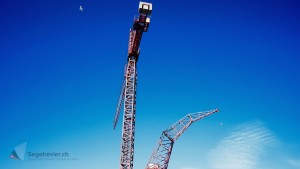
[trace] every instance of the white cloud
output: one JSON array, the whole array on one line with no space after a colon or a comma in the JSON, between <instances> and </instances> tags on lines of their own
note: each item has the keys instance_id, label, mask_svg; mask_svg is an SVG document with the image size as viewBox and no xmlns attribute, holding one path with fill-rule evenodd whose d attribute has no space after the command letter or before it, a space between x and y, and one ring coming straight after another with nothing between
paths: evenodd
<instances>
[{"instance_id":1,"label":"white cloud","mask_svg":"<svg viewBox=\"0 0 300 169\"><path fill-rule=\"evenodd\" d=\"M288 159L288 163L293 166L300 169L300 159Z\"/></svg>"},{"instance_id":2,"label":"white cloud","mask_svg":"<svg viewBox=\"0 0 300 169\"><path fill-rule=\"evenodd\" d=\"M211 168L216 169L255 169L259 161L259 158L265 150L267 145L275 144L276 140L270 130L267 129L262 122L258 121L253 121L255 122L250 122L240 125L233 130L229 135L222 140L220 142L215 148L211 150L208 156Z\"/></svg>"}]
</instances>

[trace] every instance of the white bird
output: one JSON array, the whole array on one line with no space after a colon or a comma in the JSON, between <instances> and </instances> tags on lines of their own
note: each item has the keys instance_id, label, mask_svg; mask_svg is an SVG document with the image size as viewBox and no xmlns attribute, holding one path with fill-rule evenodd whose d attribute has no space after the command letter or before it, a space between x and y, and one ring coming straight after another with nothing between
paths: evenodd
<instances>
[{"instance_id":1,"label":"white bird","mask_svg":"<svg viewBox=\"0 0 300 169\"><path fill-rule=\"evenodd\" d=\"M83 8L80 4L79 10L82 12L83 12Z\"/></svg>"}]
</instances>

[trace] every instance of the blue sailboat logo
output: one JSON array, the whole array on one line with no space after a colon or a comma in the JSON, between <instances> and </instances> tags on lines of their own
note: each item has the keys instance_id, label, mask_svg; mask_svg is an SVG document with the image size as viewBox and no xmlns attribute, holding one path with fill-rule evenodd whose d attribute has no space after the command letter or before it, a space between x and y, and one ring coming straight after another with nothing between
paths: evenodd
<instances>
[{"instance_id":1,"label":"blue sailboat logo","mask_svg":"<svg viewBox=\"0 0 300 169\"><path fill-rule=\"evenodd\" d=\"M26 142L19 145L14 148L14 151L11 152L10 158L18 160L24 160L25 150L26 152L27 143Z\"/></svg>"}]
</instances>

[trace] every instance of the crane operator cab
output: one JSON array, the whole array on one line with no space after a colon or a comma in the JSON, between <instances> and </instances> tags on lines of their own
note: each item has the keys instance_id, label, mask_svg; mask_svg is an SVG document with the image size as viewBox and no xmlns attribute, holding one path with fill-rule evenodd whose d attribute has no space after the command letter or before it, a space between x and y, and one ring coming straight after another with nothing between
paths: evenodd
<instances>
[{"instance_id":1,"label":"crane operator cab","mask_svg":"<svg viewBox=\"0 0 300 169\"><path fill-rule=\"evenodd\" d=\"M139 24L143 27L143 32L147 32L150 22L150 19L152 11L152 4L150 3L140 1L139 6L139 11L137 11L141 14L140 15L138 19Z\"/></svg>"}]
</instances>

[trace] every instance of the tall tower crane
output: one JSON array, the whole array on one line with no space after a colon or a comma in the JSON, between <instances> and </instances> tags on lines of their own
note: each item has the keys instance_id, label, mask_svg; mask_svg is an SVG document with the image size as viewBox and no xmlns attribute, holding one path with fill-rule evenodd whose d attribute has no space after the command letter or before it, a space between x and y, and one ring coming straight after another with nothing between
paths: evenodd
<instances>
[{"instance_id":1,"label":"tall tower crane","mask_svg":"<svg viewBox=\"0 0 300 169\"><path fill-rule=\"evenodd\" d=\"M124 111L123 120L122 137L121 156L120 165L120 169L132 169L133 167L134 148L135 126L136 101L137 74L137 69L136 64L138 60L140 52L139 48L143 33L148 31L152 9L152 3L140 2L139 5L139 15L135 17L132 27L130 30L128 49L127 63L125 66L126 71L122 88L121 92L117 106L116 113L114 120L113 126L115 129L120 113L122 105L124 101Z\"/></svg>"},{"instance_id":2,"label":"tall tower crane","mask_svg":"<svg viewBox=\"0 0 300 169\"><path fill-rule=\"evenodd\" d=\"M171 155L173 146L175 141L179 138L190 125L195 122L219 111L218 109L217 109L205 112L201 112L190 114L187 115L174 124L169 128L163 131L162 133L157 147L153 152L145 169L167 169Z\"/></svg>"}]
</instances>

